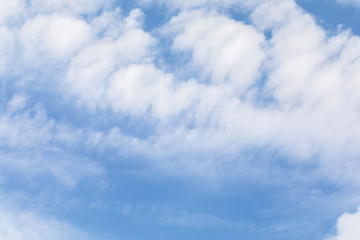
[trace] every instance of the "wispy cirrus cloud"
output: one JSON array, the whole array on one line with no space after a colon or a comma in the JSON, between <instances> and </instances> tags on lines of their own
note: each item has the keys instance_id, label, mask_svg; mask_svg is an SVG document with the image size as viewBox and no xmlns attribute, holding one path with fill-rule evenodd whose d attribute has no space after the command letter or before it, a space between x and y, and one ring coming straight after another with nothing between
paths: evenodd
<instances>
[{"instance_id":1,"label":"wispy cirrus cloud","mask_svg":"<svg viewBox=\"0 0 360 240\"><path fill-rule=\"evenodd\" d=\"M56 239L79 240L87 240L94 239L87 234L73 227L66 223L57 220L52 218L49 218L38 215L34 212L17 210L14 207L4 206L1 203L0 212L1 216L0 225L0 238L5 239L17 240L34 239L34 240L51 239L58 240Z\"/></svg>"},{"instance_id":2,"label":"wispy cirrus cloud","mask_svg":"<svg viewBox=\"0 0 360 240\"><path fill-rule=\"evenodd\" d=\"M360 5L360 1L358 0L337 0L338 3L345 4L351 4L357 7L359 7Z\"/></svg>"},{"instance_id":3,"label":"wispy cirrus cloud","mask_svg":"<svg viewBox=\"0 0 360 240\"><path fill-rule=\"evenodd\" d=\"M188 227L195 228L209 228L213 227L220 228L238 228L245 227L245 224L231 220L218 217L211 214L203 213L195 213L183 210L177 210L173 208L168 206L164 207L150 206L124 206L121 211L122 215L133 218L135 220L144 222L155 222L159 224L171 225Z\"/></svg>"},{"instance_id":4,"label":"wispy cirrus cloud","mask_svg":"<svg viewBox=\"0 0 360 240\"><path fill-rule=\"evenodd\" d=\"M17 94L13 96L7 104L6 109L0 113L0 146L1 150L0 155L3 175L11 173L19 174L25 179L31 179L42 178L49 173L59 181L69 186L75 186L80 180L90 177L101 177L105 172L101 165L90 160L72 153L71 149L77 146L83 134L81 130L76 129L65 123L60 123L55 121L47 116L45 111L38 105L29 108L26 95Z\"/></svg>"}]
</instances>

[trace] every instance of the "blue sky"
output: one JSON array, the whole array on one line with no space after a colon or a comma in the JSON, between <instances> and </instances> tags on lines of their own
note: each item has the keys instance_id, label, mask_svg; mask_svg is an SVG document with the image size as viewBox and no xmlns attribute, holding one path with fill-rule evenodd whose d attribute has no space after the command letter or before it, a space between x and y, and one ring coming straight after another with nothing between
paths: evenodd
<instances>
[{"instance_id":1,"label":"blue sky","mask_svg":"<svg viewBox=\"0 0 360 240\"><path fill-rule=\"evenodd\" d=\"M194 239L313 240L359 240L360 208L359 186L360 86L360 0L281 0L200 0L194 1L164 0L112 1L90 0L0 0L0 240L42 239L91 240Z\"/></svg>"}]
</instances>

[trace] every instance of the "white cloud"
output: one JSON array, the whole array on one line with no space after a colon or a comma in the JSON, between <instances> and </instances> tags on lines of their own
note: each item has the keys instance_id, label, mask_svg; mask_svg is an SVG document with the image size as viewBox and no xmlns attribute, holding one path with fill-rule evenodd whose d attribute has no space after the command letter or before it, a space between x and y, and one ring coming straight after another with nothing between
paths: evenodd
<instances>
[{"instance_id":1,"label":"white cloud","mask_svg":"<svg viewBox=\"0 0 360 240\"><path fill-rule=\"evenodd\" d=\"M168 206L164 207L152 206L129 206L129 205L122 208L121 212L123 216L131 217L139 221L148 221L155 222L159 224L174 225L186 227L201 228L205 228L209 227L214 228L233 227L235 228L240 227L244 227L244 223L233 221L233 220L221 218L211 214L203 213L197 213L191 212L184 210L178 210Z\"/></svg>"},{"instance_id":2,"label":"white cloud","mask_svg":"<svg viewBox=\"0 0 360 240\"><path fill-rule=\"evenodd\" d=\"M342 4L352 4L358 7L360 7L360 1L358 0L338 0L336 1Z\"/></svg>"},{"instance_id":3,"label":"white cloud","mask_svg":"<svg viewBox=\"0 0 360 240\"><path fill-rule=\"evenodd\" d=\"M6 111L0 113L0 146L2 150L0 152L0 159L1 171L3 175L12 174L16 174L23 179L30 180L45 176L54 178L67 186L72 187L82 180L94 178L101 179L105 172L102 166L98 164L80 156L76 156L71 150L81 143L80 139L85 136L82 131L64 123L54 121L47 116L45 111L39 106L32 107L27 105L26 95L16 95L8 102Z\"/></svg>"},{"instance_id":4,"label":"white cloud","mask_svg":"<svg viewBox=\"0 0 360 240\"><path fill-rule=\"evenodd\" d=\"M203 161L190 156L219 156L238 152L249 147L267 147L279 150L296 160L307 160L319 155L321 170L328 177L338 181L345 171L360 167L352 161L360 155L357 145L360 127L356 122L359 98L357 92L359 87L356 80L359 75L359 38L345 31L331 37L306 13L291 0L285 1L267 1L257 7L251 15L252 25L237 22L216 12L200 11L182 11L160 30L161 34L173 41L172 50L179 54L192 54L189 63L193 65L194 79L180 79L175 75L156 68L152 61L156 56L153 50L155 39L140 28L138 19L141 14L136 10L125 20L117 37L105 38L84 48L72 59L66 80L66 93L76 97L80 103L93 110L98 107L113 109L114 113L120 112L126 115L143 118L156 122L155 133L141 144L151 151L147 156L177 156L186 153L182 163L200 171ZM264 31L271 31L272 38L265 40ZM350 179L358 179L356 174L346 175ZM211 164L209 159L208 166L219 166L222 162ZM135 22L129 28L126 22Z\"/></svg>"},{"instance_id":5,"label":"white cloud","mask_svg":"<svg viewBox=\"0 0 360 240\"><path fill-rule=\"evenodd\" d=\"M357 111L359 99L357 94L358 58L360 54L359 38L347 32L342 32L334 36L329 36L314 20L310 15L304 12L292 1L269 1L258 7L253 13L254 28L270 30L273 37L264 45L262 36L250 26L246 26L221 16L215 17L204 14L183 12L173 18L167 26L174 40L173 49L191 51L191 61L200 65L199 73L209 72L215 76L209 84L199 80L192 95L185 97L191 101L178 117L171 131L167 128L159 129L154 144L156 149L167 152L173 149L177 154L187 152L206 153L210 156L215 153L235 152L253 146L263 146L272 147L290 155L294 159L309 159L313 156L320 155L321 165L327 177L339 180L345 171L360 167L351 160L359 157L359 150L353 143L358 141L356 132L360 131L359 125L354 122L358 115ZM232 39L222 42L216 33L220 31L218 25L225 29L232 29L237 43L242 39L257 39L244 45L245 50L233 47ZM233 84L240 84L245 81L247 86L255 85L244 95L234 91ZM227 48L233 51L235 58L227 64L227 57L221 58L222 50ZM257 74L263 74L266 79L265 85L262 89L257 86ZM174 77L168 85L174 88L164 88L176 92L176 81ZM258 56L250 66L246 60L249 55ZM226 80L234 68L234 81ZM348 178L357 179L357 174L347 174ZM195 160L183 163L193 167ZM225 68L220 66L226 66L225 74L218 74ZM156 102L156 98L152 98L150 106ZM258 103L258 97L266 99ZM237 58L241 60L231 66ZM238 81L235 76L242 76ZM204 24L196 27L199 22Z\"/></svg>"},{"instance_id":6,"label":"white cloud","mask_svg":"<svg viewBox=\"0 0 360 240\"><path fill-rule=\"evenodd\" d=\"M357 80L358 74L359 38L345 31L331 37L319 27L311 16L305 13L292 1L266 1L254 10L251 16L253 23L247 24L233 20L215 11L199 10L181 12L161 29L162 36L173 41L171 50L178 54L192 54L189 63L194 74L193 79L183 79L157 68L153 62L157 56L154 50L156 39L142 29L143 12L134 9L127 18L122 17L118 10L105 12L87 23L80 18L66 15L38 15L24 23L20 36L30 65L45 56L52 58L61 58L70 62L65 79L60 85L64 95L77 98L79 105L84 105L95 112L97 108L112 109L115 114L119 112L134 117L147 117L156 123L153 136L139 145L151 145L159 155L182 152L211 153L231 153L253 146L264 146L280 149L296 159L307 159L320 153L323 159L336 159L345 152L348 159L355 158L360 154L355 144L360 127L354 122L357 117L358 87ZM0 32L10 45L13 34L4 26ZM9 47L5 44L0 49L4 51L2 64L6 66ZM326 165L338 173L333 175L340 177L337 161L331 160L333 165ZM272 39L265 40L264 30L272 32ZM63 1L58 4L67 6L71 3ZM266 86L258 86L259 81L263 81ZM351 160L343 166L350 166ZM63 27L70 25L70 29Z\"/></svg>"},{"instance_id":7,"label":"white cloud","mask_svg":"<svg viewBox=\"0 0 360 240\"><path fill-rule=\"evenodd\" d=\"M193 100L197 98L194 95L196 91L199 87L191 82L184 84L180 84L174 83L173 76L165 73L157 69L151 64L143 64L139 65L131 65L124 69L121 69L114 73L110 78L108 88L105 94L105 101L116 111L120 111L124 113L139 116L144 116L149 110L154 118L164 121L171 116L178 116L182 110L188 109Z\"/></svg>"},{"instance_id":8,"label":"white cloud","mask_svg":"<svg viewBox=\"0 0 360 240\"><path fill-rule=\"evenodd\" d=\"M348 213L343 214L338 220L337 223L337 235L333 237L329 238L329 240L356 240L360 238L360 227L359 229L360 223L360 207L357 212L352 214Z\"/></svg>"},{"instance_id":9,"label":"white cloud","mask_svg":"<svg viewBox=\"0 0 360 240\"><path fill-rule=\"evenodd\" d=\"M253 27L233 20L227 17L213 13L206 13L200 11L182 12L171 20L168 25L162 29L167 34L173 32L177 32L173 44L174 51L189 51L192 56L192 67L201 73L202 77L206 79L210 78L213 84L220 84L226 82L239 90L239 92L243 92L253 84L259 76L260 68L265 56L263 49L265 45L264 36ZM205 43L203 39L207 39Z\"/></svg>"},{"instance_id":10,"label":"white cloud","mask_svg":"<svg viewBox=\"0 0 360 240\"><path fill-rule=\"evenodd\" d=\"M66 16L56 15L38 15L32 19L27 20L20 30L20 40L24 48L25 59L31 62L32 61L37 60L43 56L53 58L65 58L70 57L81 47L92 39L92 33L90 28L87 23L80 19Z\"/></svg>"},{"instance_id":11,"label":"white cloud","mask_svg":"<svg viewBox=\"0 0 360 240\"><path fill-rule=\"evenodd\" d=\"M1 204L0 209L0 238L4 240L25 240L29 239L36 240L50 239L55 240L87 240L92 239L89 235L77 229L66 223L56 220L57 219L43 217L32 212L26 211L17 210L12 206L8 206L8 204Z\"/></svg>"},{"instance_id":12,"label":"white cloud","mask_svg":"<svg viewBox=\"0 0 360 240\"><path fill-rule=\"evenodd\" d=\"M337 155L347 153L355 153L354 157L358 157L358 153L355 147L348 144L354 140L354 132L359 131L357 124L351 124L357 112L358 95L352 91L358 88L356 79L359 73L356 67L359 63L356 56L360 55L360 39L346 32L330 37L315 23L311 16L302 12L292 4L284 2L280 4L271 5L267 3L257 9L253 15L254 21L262 27L271 27L273 35L269 52L267 70L268 78L267 87L272 93L282 114L287 118L284 126L289 132L288 136L283 135L287 143L298 144L305 141L311 147L316 146L320 152L325 153L327 159L333 154ZM281 14L280 10L287 14ZM334 150L339 152L335 154Z\"/></svg>"},{"instance_id":13,"label":"white cloud","mask_svg":"<svg viewBox=\"0 0 360 240\"><path fill-rule=\"evenodd\" d=\"M111 2L112 1L107 1L107 3L104 3L104 1L96 0L54 0L50 1L44 0L31 0L30 3L30 7L33 9L37 10L38 12L49 13L55 12L60 13L72 13L77 14L92 13L96 13L97 11L105 6Z\"/></svg>"},{"instance_id":14,"label":"white cloud","mask_svg":"<svg viewBox=\"0 0 360 240\"><path fill-rule=\"evenodd\" d=\"M142 13L138 10L133 10L128 17L118 24L117 28L122 30L114 36L105 36L92 44L82 49L71 61L69 70L67 74L65 89L69 89L71 94L78 96L79 102L84 103L92 108L102 104L102 98L108 86L109 77L118 69L133 63L145 63L151 61L151 48L154 43L154 39L140 28L141 23ZM97 20L94 24L98 24Z\"/></svg>"},{"instance_id":15,"label":"white cloud","mask_svg":"<svg viewBox=\"0 0 360 240\"><path fill-rule=\"evenodd\" d=\"M11 59L13 58L14 40L15 39L14 35L11 30L4 26L0 26L0 74L6 71L10 64Z\"/></svg>"},{"instance_id":16,"label":"white cloud","mask_svg":"<svg viewBox=\"0 0 360 240\"><path fill-rule=\"evenodd\" d=\"M21 111L23 110L27 103L27 96L22 94L17 94L12 97L12 98L8 103L7 110L10 114Z\"/></svg>"},{"instance_id":17,"label":"white cloud","mask_svg":"<svg viewBox=\"0 0 360 240\"><path fill-rule=\"evenodd\" d=\"M1 1L0 2L0 26L6 23L8 19L21 12L23 8L24 2L21 0L13 0L9 1L3 0Z\"/></svg>"},{"instance_id":18,"label":"white cloud","mask_svg":"<svg viewBox=\"0 0 360 240\"><path fill-rule=\"evenodd\" d=\"M146 4L152 3L163 4L170 8L171 9L179 9L184 10L188 9L201 8L205 9L214 8L221 8L240 7L252 8L253 7L260 2L264 1L262 0L196 0L190 1L172 0L168 1L164 0L157 1L151 0L140 0L141 3Z\"/></svg>"},{"instance_id":19,"label":"white cloud","mask_svg":"<svg viewBox=\"0 0 360 240\"><path fill-rule=\"evenodd\" d=\"M245 149L254 147L271 148L287 155L289 161L315 160L323 177L337 182L358 185L360 164L356 161L360 156L358 145L360 133L359 112L360 38L348 32L340 32L331 36L291 0L275 1L220 1L212 0L160 2L174 9L183 9L158 31L149 33L142 29L144 14L137 8L125 18L119 9L102 13L85 21L79 14L95 12L103 7L102 1L55 1L33 0L28 10L34 14L17 30L4 25L0 26L0 73L11 70L11 60L17 58L13 50L21 51L28 65L41 64L49 59L62 59L64 64L58 67L67 74L61 79L56 71L52 77L63 80L56 83L66 97L76 99L79 107L84 106L97 118L97 110L111 110L114 115L118 114L151 123L151 135L142 139L122 133L120 123L110 123L107 130L86 130L52 120L40 106L29 106L26 95L18 94L11 99L0 117L0 147L8 150L0 152L1 172L18 174L27 179L35 179L48 174L68 186L75 186L79 181L104 175L103 166L71 152L93 150L100 154L111 148L118 155L129 153L142 154L161 169L175 173L190 172L200 176L217 172L227 175L239 168L240 160L229 163L228 156L233 157ZM10 220L0 220L0 237L18 240L30 235L34 239L57 239L51 236L59 229L72 229L54 220L49 233L32 233L31 229L42 229L36 222L43 222L36 217L19 213L17 217L4 213ZM199 214L169 209L155 209L159 221L184 226L236 225L237 223L206 214ZM190 55L189 61L183 65L189 78L160 69L156 62L158 55L156 49L158 32L160 37L172 42L170 54ZM236 21L213 9L237 5L255 7L249 23ZM1 1L0 6L0 25L21 12L21 1ZM339 219L339 234L336 240L350 239L347 234L352 231L353 222L358 218L358 214L347 214ZM19 38L22 48L14 46ZM265 38L265 32L272 36Z\"/></svg>"}]
</instances>

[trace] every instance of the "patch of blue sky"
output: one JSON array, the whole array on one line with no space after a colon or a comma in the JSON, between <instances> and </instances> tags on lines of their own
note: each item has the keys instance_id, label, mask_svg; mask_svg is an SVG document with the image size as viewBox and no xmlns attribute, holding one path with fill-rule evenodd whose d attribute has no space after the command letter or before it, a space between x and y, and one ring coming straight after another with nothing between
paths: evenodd
<instances>
[{"instance_id":1,"label":"patch of blue sky","mask_svg":"<svg viewBox=\"0 0 360 240\"><path fill-rule=\"evenodd\" d=\"M94 202L93 207L86 207L76 206L62 212L66 217L83 228L90 231L94 227L101 232L110 232L118 236L124 235L134 239L140 239L146 236L154 238L160 235L165 239L170 237L174 239L181 239L186 236L192 239L197 237L211 239L218 239L222 234L229 239L236 239L240 237L255 239L300 239L305 236L309 238L321 237L324 217L309 207L301 208L301 201L306 201L306 197L301 197L299 192L289 204L282 195L292 194L292 191L282 191L281 195L278 190L270 189L246 182L230 187L225 187L222 191L208 192L193 186L190 181L186 183L175 181L168 181L156 180L138 175L124 174L114 171L112 182L116 180L117 184L111 192L100 192L89 195L88 189L82 193L81 189L76 190L82 198L101 199L98 203ZM198 222L191 226L190 219L183 219L184 225L174 223L174 216L165 216L169 213L163 210L170 205L174 209L185 210L188 214L205 213L234 223L241 222L240 226L207 226L198 227L203 223ZM298 221L306 221L308 218L313 220L304 225L297 226L308 231L291 229L296 226L283 226L291 222L296 225ZM165 222L167 217L170 222Z\"/></svg>"},{"instance_id":2,"label":"patch of blue sky","mask_svg":"<svg viewBox=\"0 0 360 240\"><path fill-rule=\"evenodd\" d=\"M228 239L235 239L240 236L247 237L256 237L253 239L262 239L264 234L257 230L252 229L245 224L237 226L236 221L226 218L226 209L235 219L248 217L246 205L238 199L224 201L224 197L220 195L207 194L197 189L192 189L176 181L170 181L165 184L161 181L156 181L146 178L142 178L138 176L126 177L119 173L117 177L118 184L109 197L109 199L105 199L105 208L102 208L101 202L99 208L90 209L78 207L68 212L67 219L71 219L75 222L82 224L84 228L89 228L89 219L95 219L90 225L98 226L97 229L104 229L104 232L111 232L117 235L126 235L134 240L146 236L154 238L159 234L165 239L170 237L174 239L181 239L186 236L192 238L196 236L209 239L216 239L226 232ZM223 213L218 216L210 214L215 211ZM175 210L169 210L169 203L173 203L170 208ZM209 211L204 214L198 211ZM226 225L222 226L221 218ZM219 222L213 222L215 217ZM102 202L105 194L102 193ZM235 210L236 207L244 209ZM207 223L206 217L210 218ZM230 210L228 206L233 206ZM193 221L198 219L198 223Z\"/></svg>"},{"instance_id":3,"label":"patch of blue sky","mask_svg":"<svg viewBox=\"0 0 360 240\"><path fill-rule=\"evenodd\" d=\"M319 0L315 1L307 0L296 0L297 4L303 8L307 12L313 15L317 20L320 25L331 33L336 33L340 30L350 29L355 34L359 36L360 34L360 24L359 26L360 18L360 8L357 7L351 4L341 4L335 0Z\"/></svg>"},{"instance_id":4,"label":"patch of blue sky","mask_svg":"<svg viewBox=\"0 0 360 240\"><path fill-rule=\"evenodd\" d=\"M89 206L93 204L93 208L76 206L65 211L66 218L80 225L83 229L87 229L91 232L91 226L96 226L98 230L126 236L135 239L141 238L145 235L155 238L161 235L160 239L172 237L176 239L181 239L185 236L192 238L198 237L210 239L218 239L225 231L229 239L235 239L240 236L255 239L300 239L305 236L311 238L319 237L328 230L323 224L325 213L320 211L314 212L317 208L312 209L311 194L306 186L301 192L298 187L295 192L293 188L299 184L279 186L275 184L267 183L271 186L258 183L254 180L234 179L226 184L222 184L221 189L206 182L200 183L196 177L190 177L185 181L167 176L166 181L155 172L151 173L147 167L142 171L127 171L114 164L109 173L109 182L116 183L111 189L98 192L80 188L75 192L81 200L91 199L96 201L82 205ZM174 220L168 216L172 222L166 223L163 209L167 206L191 213L204 213L224 219L233 223L240 222L244 225L230 227L214 226L206 227L174 225ZM290 222L296 225L298 221L305 221L312 218L312 222L299 227L307 229L306 233L291 229L295 226L284 226ZM286 178L281 172L275 177ZM129 207L128 214L123 213ZM319 232L319 227L326 230ZM279 182L284 182L284 179L278 179ZM178 231L183 233L178 235Z\"/></svg>"}]
</instances>

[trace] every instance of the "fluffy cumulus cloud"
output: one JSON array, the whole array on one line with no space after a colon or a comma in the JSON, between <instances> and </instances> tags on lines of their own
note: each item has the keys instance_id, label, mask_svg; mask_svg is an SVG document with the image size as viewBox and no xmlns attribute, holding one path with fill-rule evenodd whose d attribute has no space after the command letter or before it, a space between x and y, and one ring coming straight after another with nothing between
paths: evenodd
<instances>
[{"instance_id":1,"label":"fluffy cumulus cloud","mask_svg":"<svg viewBox=\"0 0 360 240\"><path fill-rule=\"evenodd\" d=\"M190 19L186 28L181 29L175 37L173 49L191 48L191 61L205 74L209 71L207 78L211 81L204 92L213 88L220 98L215 100L216 104L223 102L223 106L219 107L219 114L215 115L211 112L217 106L212 106L210 101L200 101L191 105L194 116L201 112L210 123L209 127L218 133L216 139L224 139L226 143L237 144L238 147L262 143L289 150L295 156L309 156L319 153L324 154L323 158L325 162L332 156L340 156L345 154L350 158L357 158L359 154L355 145L350 144L359 130L356 123L351 124L357 117L357 75L358 37L345 32L329 37L324 30L320 28L309 14L305 13L291 1L273 2L269 1L262 4L255 9L252 14L254 29L249 26L244 27L245 39L255 39L244 43L243 49L238 43L239 55L236 48L232 47L231 37L228 37L226 43L222 43L220 48L215 45L218 38L209 36L210 41L197 43L195 34L191 34L191 30L196 28L197 22L188 16L183 19ZM271 31L272 37L265 43L262 36L255 30L255 26L261 29ZM202 32L198 38L199 42L202 37L207 36L206 28L200 27ZM222 58L221 54L227 48L231 49L231 53ZM242 87L243 92L234 91L234 83ZM182 13L169 23L176 25ZM236 24L228 20L226 26L230 29ZM197 125L197 131L203 127L204 122ZM223 17L214 20L220 25ZM221 137L227 130L227 140ZM265 78L265 85L258 83ZM200 21L207 21L208 17L203 17ZM235 63L233 68L227 61ZM197 108L201 102L205 105ZM234 35L237 31L231 31Z\"/></svg>"},{"instance_id":2,"label":"fluffy cumulus cloud","mask_svg":"<svg viewBox=\"0 0 360 240\"><path fill-rule=\"evenodd\" d=\"M298 7L295 2L289 1L266 1L252 6L251 24L246 24L210 9L183 10L157 31L161 38L167 38L171 43L171 52L177 56L190 56L183 66L189 74L170 73L156 63L158 42L156 38L142 29L143 13L137 8L124 17L118 10L105 11L88 22L76 17L55 14L51 15L37 15L26 21L20 29L19 36L24 58L41 62L44 57L67 60L69 64L60 72L59 79L60 92L67 98L74 98L79 106L84 106L91 111L106 110L137 118L146 118L156 125L153 136L141 141L160 155L177 154L184 151L205 154L235 153L244 148L263 146L281 150L295 159L306 159L320 155L321 166L335 172L330 175L337 179L351 166L360 153L353 143L357 141L357 133L360 129L357 123L357 89L359 38L346 31L331 36L318 26L313 18ZM348 162L336 162L337 157L345 154ZM10 39L12 35L4 28L4 36ZM271 37L267 38L264 31L271 32ZM58 1L63 5L68 5L67 1ZM199 2L199 7L206 2Z\"/></svg>"},{"instance_id":3,"label":"fluffy cumulus cloud","mask_svg":"<svg viewBox=\"0 0 360 240\"><path fill-rule=\"evenodd\" d=\"M337 224L337 236L328 239L331 240L354 240L359 239L360 235L360 228L359 230L360 222L360 213L358 209L358 212L352 214L348 213L346 213L339 218Z\"/></svg>"},{"instance_id":4,"label":"fluffy cumulus cloud","mask_svg":"<svg viewBox=\"0 0 360 240\"><path fill-rule=\"evenodd\" d=\"M72 59L66 80L73 95L84 105L102 109L109 108L116 112L136 117L148 117L157 123L155 134L144 143L152 146L161 155L167 152L182 152L215 153L221 154L234 152L253 146L263 146L279 149L296 159L306 159L320 155L320 163L325 171L332 171L331 178L342 178L343 172L358 167L354 160L360 155L355 144L360 129L357 123L357 89L359 38L346 31L330 37L311 16L303 11L292 1L266 1L255 8L251 15L253 25L248 25L212 11L202 10L182 11L161 28L160 34L170 37L172 43L171 50L180 56L190 54L189 61L185 67L194 75L184 79L157 67L151 60L157 55L152 50L154 39L138 27L139 23L128 26L127 22L136 22L138 11L133 12L124 21L124 29L115 38L102 40L86 47ZM272 36L268 41L262 31L270 31ZM347 178L356 178L356 174L349 174ZM336 161L345 154L346 160Z\"/></svg>"},{"instance_id":5,"label":"fluffy cumulus cloud","mask_svg":"<svg viewBox=\"0 0 360 240\"><path fill-rule=\"evenodd\" d=\"M163 30L176 33L173 43L173 49L177 51L187 51L191 53L192 57L192 66L198 69L204 79L210 79L212 84L228 83L238 89L240 93L249 88L259 76L259 70L265 55L262 49L265 45L264 36L253 27L217 14L198 11L189 12L185 11L174 17ZM209 39L204 43L203 38Z\"/></svg>"},{"instance_id":6,"label":"fluffy cumulus cloud","mask_svg":"<svg viewBox=\"0 0 360 240\"><path fill-rule=\"evenodd\" d=\"M136 8L125 14L121 9L112 6L113 2L74 0L61 0L51 1L39 0L23 1L0 1L0 72L2 92L0 114L0 171L5 176L10 173L20 175L25 179L43 179L46 174L72 188L85 179L103 178L107 171L106 164L90 158L94 155L105 161L106 152L112 152L117 159L125 155L139 155L163 171L178 172L180 163L182 171L198 175L219 172L223 175L231 175L239 164L237 156L247 149L258 148L274 150L284 155L291 164L313 163L320 178L344 186L358 186L360 126L359 117L360 38L349 31L330 33L319 26L314 18L303 10L293 0L273 1L220 1L214 0L182 1L139 1L138 7L161 4L175 11L166 23L150 32L144 30L145 13ZM83 235L66 224L51 219L49 228L43 229L44 220L31 214L14 214L4 211L0 224L0 237L7 239L22 239L26 236L32 239L82 239ZM167 219L179 225L207 218L212 225L223 220L211 216L164 210ZM353 239L358 214L345 214L338 221L339 235L333 239L340 240ZM52 106L40 94L48 94L75 112L61 117L51 117ZM235 20L223 9L234 6L245 8L250 17L246 22ZM142 124L147 133L141 134L125 129L120 120ZM72 120L82 113L84 124ZM70 235L55 235L64 228Z\"/></svg>"},{"instance_id":7,"label":"fluffy cumulus cloud","mask_svg":"<svg viewBox=\"0 0 360 240\"><path fill-rule=\"evenodd\" d=\"M82 20L71 17L58 15L37 15L37 16L27 21L22 27L20 31L20 40L23 45L25 58L29 61L39 58L35 55L46 56L52 58L64 58L70 56L88 41L90 41L92 36L91 30L87 23Z\"/></svg>"},{"instance_id":8,"label":"fluffy cumulus cloud","mask_svg":"<svg viewBox=\"0 0 360 240\"><path fill-rule=\"evenodd\" d=\"M16 0L12 1L1 1L0 6L0 24L2 24L6 22L8 18L9 18L19 13L22 9L24 2L20 0Z\"/></svg>"},{"instance_id":9,"label":"fluffy cumulus cloud","mask_svg":"<svg viewBox=\"0 0 360 240\"><path fill-rule=\"evenodd\" d=\"M105 92L109 86L109 79L118 69L126 67L130 64L145 64L151 60L151 48L155 41L150 35L141 29L142 12L138 10L133 10L127 18L117 27L119 30L115 32L110 29L106 29L104 37L85 47L75 56L71 60L66 79L66 89L70 89L71 93L78 97L79 101L91 107L95 107L103 104ZM100 27L111 23L112 17L106 17L98 19L94 21L94 25Z\"/></svg>"}]
</instances>

